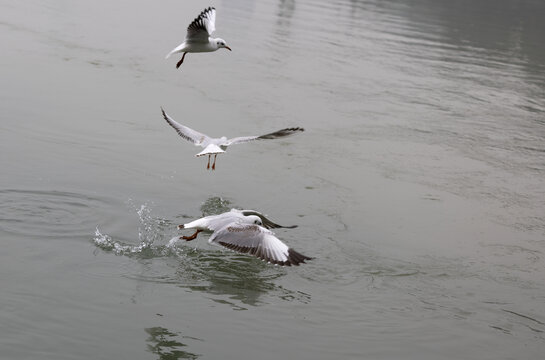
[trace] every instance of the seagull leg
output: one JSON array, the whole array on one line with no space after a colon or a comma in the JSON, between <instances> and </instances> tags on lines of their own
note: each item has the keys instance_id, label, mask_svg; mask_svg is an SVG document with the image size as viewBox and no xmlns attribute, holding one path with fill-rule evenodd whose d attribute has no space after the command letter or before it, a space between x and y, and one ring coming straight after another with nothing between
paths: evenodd
<instances>
[{"instance_id":1,"label":"seagull leg","mask_svg":"<svg viewBox=\"0 0 545 360\"><path fill-rule=\"evenodd\" d=\"M180 61L177 63L176 68L178 69L180 67L184 60L185 56L188 53L186 52L185 51Z\"/></svg>"},{"instance_id":2,"label":"seagull leg","mask_svg":"<svg viewBox=\"0 0 545 360\"><path fill-rule=\"evenodd\" d=\"M180 239L183 239L187 241L190 241L196 238L198 234L199 233L203 231L198 229L193 235L189 236L181 236Z\"/></svg>"},{"instance_id":3,"label":"seagull leg","mask_svg":"<svg viewBox=\"0 0 545 360\"><path fill-rule=\"evenodd\" d=\"M207 169L211 168L210 167L210 154L208 158L208 162Z\"/></svg>"},{"instance_id":4,"label":"seagull leg","mask_svg":"<svg viewBox=\"0 0 545 360\"><path fill-rule=\"evenodd\" d=\"M212 166L212 170L215 170L215 167L217 154L215 154L214 162Z\"/></svg>"}]
</instances>

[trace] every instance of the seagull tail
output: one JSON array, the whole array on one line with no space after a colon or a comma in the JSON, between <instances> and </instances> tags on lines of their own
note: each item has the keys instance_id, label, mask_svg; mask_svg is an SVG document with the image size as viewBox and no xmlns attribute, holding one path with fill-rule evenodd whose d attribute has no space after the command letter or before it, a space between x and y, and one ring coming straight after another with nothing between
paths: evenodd
<instances>
[{"instance_id":1,"label":"seagull tail","mask_svg":"<svg viewBox=\"0 0 545 360\"><path fill-rule=\"evenodd\" d=\"M172 55L179 52L182 52L186 45L185 42L175 48L166 55L165 59L167 59Z\"/></svg>"}]
</instances>

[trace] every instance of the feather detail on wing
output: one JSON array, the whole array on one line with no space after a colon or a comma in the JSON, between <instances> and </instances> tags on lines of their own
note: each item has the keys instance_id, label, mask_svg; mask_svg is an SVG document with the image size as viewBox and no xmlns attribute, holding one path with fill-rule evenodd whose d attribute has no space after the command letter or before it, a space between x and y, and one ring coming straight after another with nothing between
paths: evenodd
<instances>
[{"instance_id":1,"label":"feather detail on wing","mask_svg":"<svg viewBox=\"0 0 545 360\"><path fill-rule=\"evenodd\" d=\"M186 39L187 42L208 42L208 38L215 30L215 25L216 11L214 7L209 7L202 11L197 18L194 19L192 23L188 26L187 30Z\"/></svg>"},{"instance_id":2,"label":"feather detail on wing","mask_svg":"<svg viewBox=\"0 0 545 360\"><path fill-rule=\"evenodd\" d=\"M161 108L163 116L166 121L171 127L175 129L178 134L183 138L191 142L196 145L202 145L205 140L210 139L208 136L192 129L186 126L182 125L175 121Z\"/></svg>"},{"instance_id":3,"label":"feather detail on wing","mask_svg":"<svg viewBox=\"0 0 545 360\"><path fill-rule=\"evenodd\" d=\"M227 141L226 145L231 145L243 143L248 142L255 140L274 139L284 137L291 135L295 133L304 131L303 128L296 127L294 128L287 128L271 133L259 136L254 136L238 137L230 139Z\"/></svg>"},{"instance_id":4,"label":"feather detail on wing","mask_svg":"<svg viewBox=\"0 0 545 360\"><path fill-rule=\"evenodd\" d=\"M213 233L209 240L210 243L215 243L237 252L244 253L254 256L270 263L285 266L297 265L311 259L291 249L276 237L273 232L257 225L248 225L235 222L227 225L221 229Z\"/></svg>"}]
</instances>

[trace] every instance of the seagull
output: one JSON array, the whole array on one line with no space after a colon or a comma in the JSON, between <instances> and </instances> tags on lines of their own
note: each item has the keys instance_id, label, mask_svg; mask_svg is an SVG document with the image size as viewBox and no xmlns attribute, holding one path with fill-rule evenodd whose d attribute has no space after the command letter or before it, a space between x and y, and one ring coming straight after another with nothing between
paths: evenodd
<instances>
[{"instance_id":1,"label":"seagull","mask_svg":"<svg viewBox=\"0 0 545 360\"><path fill-rule=\"evenodd\" d=\"M216 11L214 7L208 7L199 14L188 27L186 36L184 42L175 48L165 56L167 60L172 54L183 52L181 60L177 63L176 68L180 67L184 60L185 56L188 52L212 52L224 47L230 51L231 49L222 38L213 38L210 36L215 30L215 25Z\"/></svg>"},{"instance_id":2,"label":"seagull","mask_svg":"<svg viewBox=\"0 0 545 360\"><path fill-rule=\"evenodd\" d=\"M217 215L210 215L182 225L177 226L180 229L197 229L193 235L189 236L182 236L181 239L190 240L195 239L200 232L204 231L213 232L221 228L230 223L240 221L249 224L258 224L268 229L275 228L296 228L298 225L285 226L277 224L266 218L266 216L254 210L239 210L234 208L227 212Z\"/></svg>"},{"instance_id":3,"label":"seagull","mask_svg":"<svg viewBox=\"0 0 545 360\"><path fill-rule=\"evenodd\" d=\"M198 234L203 231L213 232L208 241L211 244L216 244L241 253L247 253L269 263L284 266L298 265L312 259L293 250L276 237L270 228L293 228L297 227L296 225L288 226L283 226L275 223L266 218L263 214L253 210L245 210L231 209L230 211L217 215L207 216L182 225L177 226L180 229L196 229L196 232L190 236L181 236L180 239L190 241L196 238Z\"/></svg>"},{"instance_id":4,"label":"seagull","mask_svg":"<svg viewBox=\"0 0 545 360\"><path fill-rule=\"evenodd\" d=\"M212 170L215 170L216 158L219 153L224 153L228 146L247 142L255 140L274 139L287 136L295 133L304 131L304 129L299 127L287 128L271 133L259 136L236 137L228 140L226 137L216 138L212 138L204 134L198 132L186 126L182 125L174 120L161 108L162 112L164 118L171 127L173 127L180 136L196 145L204 148L204 150L195 155L198 157L208 155L208 162L207 169L210 169L210 159L211 155L214 155L214 162L212 166Z\"/></svg>"}]
</instances>

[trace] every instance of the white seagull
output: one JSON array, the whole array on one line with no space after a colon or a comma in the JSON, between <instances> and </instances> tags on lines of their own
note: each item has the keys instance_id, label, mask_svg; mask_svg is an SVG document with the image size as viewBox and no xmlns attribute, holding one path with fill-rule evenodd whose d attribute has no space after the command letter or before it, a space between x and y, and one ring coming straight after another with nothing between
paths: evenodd
<instances>
[{"instance_id":1,"label":"white seagull","mask_svg":"<svg viewBox=\"0 0 545 360\"><path fill-rule=\"evenodd\" d=\"M216 244L241 253L247 253L270 263L285 266L298 265L312 259L293 250L279 240L269 228L295 228L297 225L289 226L281 226L269 220L262 214L256 211L231 209L231 211L216 215L207 216L185 224L177 226L180 229L196 229L196 232L190 236L182 236L179 238L188 241L195 239L200 232L204 231L213 232L208 241L211 244Z\"/></svg>"},{"instance_id":2,"label":"white seagull","mask_svg":"<svg viewBox=\"0 0 545 360\"><path fill-rule=\"evenodd\" d=\"M176 68L179 68L183 62L185 55L189 52L197 53L198 52L212 52L221 48L225 48L231 51L231 47L227 46L224 40L220 38L213 38L210 36L215 30L215 25L216 11L214 7L208 7L199 14L188 27L186 36L184 42L175 48L169 53L166 56L167 60L172 54L183 52L181 60L177 63Z\"/></svg>"},{"instance_id":3,"label":"white seagull","mask_svg":"<svg viewBox=\"0 0 545 360\"><path fill-rule=\"evenodd\" d=\"M198 157L208 155L208 162L207 169L210 169L210 156L214 154L214 162L212 166L212 170L215 170L215 166L217 154L224 153L228 146L247 142L255 140L274 139L283 137L305 130L302 128L297 127L291 128L287 128L271 133L259 136L236 137L231 139L228 139L224 136L220 138L212 138L206 135L196 131L175 121L161 108L163 116L169 125L174 128L181 137L193 143L194 145L203 147L205 149L196 155Z\"/></svg>"}]
</instances>

